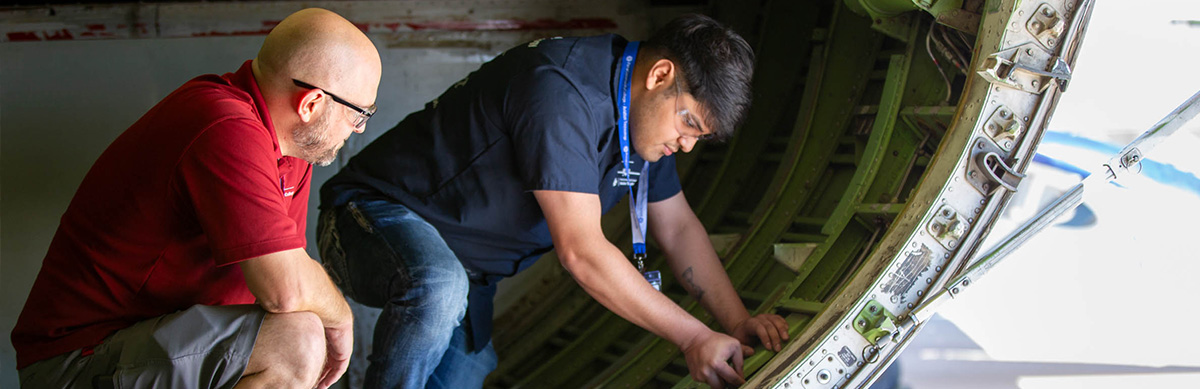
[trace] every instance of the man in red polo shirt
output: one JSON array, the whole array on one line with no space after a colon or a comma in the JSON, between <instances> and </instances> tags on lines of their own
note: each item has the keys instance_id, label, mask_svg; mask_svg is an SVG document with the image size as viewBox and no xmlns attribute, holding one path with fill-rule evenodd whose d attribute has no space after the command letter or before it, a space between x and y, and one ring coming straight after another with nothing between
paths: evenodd
<instances>
[{"instance_id":1,"label":"man in red polo shirt","mask_svg":"<svg viewBox=\"0 0 1200 389\"><path fill-rule=\"evenodd\" d=\"M305 253L305 223L313 163L328 165L352 132L361 132L374 107L381 71L380 56L368 38L346 19L323 9L307 9L287 17L267 36L257 57L233 73L197 77L170 94L115 140L93 165L63 216L12 336L23 387L328 387L345 372L352 347L352 318L345 300L321 267Z\"/></svg>"}]
</instances>

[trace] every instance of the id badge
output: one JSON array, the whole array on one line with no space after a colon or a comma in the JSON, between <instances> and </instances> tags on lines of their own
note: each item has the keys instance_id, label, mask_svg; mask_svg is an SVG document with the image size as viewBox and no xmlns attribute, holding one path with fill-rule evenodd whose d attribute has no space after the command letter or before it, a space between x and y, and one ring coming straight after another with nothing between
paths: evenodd
<instances>
[{"instance_id":1,"label":"id badge","mask_svg":"<svg viewBox=\"0 0 1200 389\"><path fill-rule=\"evenodd\" d=\"M643 273L644 277L650 284L655 290L661 292L661 279L659 271L650 271Z\"/></svg>"}]
</instances>

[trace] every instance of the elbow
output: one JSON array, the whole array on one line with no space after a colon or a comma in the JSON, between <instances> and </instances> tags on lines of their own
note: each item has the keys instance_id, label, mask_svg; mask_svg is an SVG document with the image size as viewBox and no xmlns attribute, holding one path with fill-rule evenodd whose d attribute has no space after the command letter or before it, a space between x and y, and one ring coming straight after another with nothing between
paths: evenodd
<instances>
[{"instance_id":1,"label":"elbow","mask_svg":"<svg viewBox=\"0 0 1200 389\"><path fill-rule=\"evenodd\" d=\"M558 253L558 258L560 263L567 272L574 275L580 267L583 260L580 255L574 252L568 252L562 252Z\"/></svg>"},{"instance_id":2,"label":"elbow","mask_svg":"<svg viewBox=\"0 0 1200 389\"><path fill-rule=\"evenodd\" d=\"M589 277L595 273L591 270L593 267L591 262L593 258L589 258L581 253L573 251L567 251L558 254L559 261L563 268L578 282L582 284L587 284Z\"/></svg>"}]
</instances>

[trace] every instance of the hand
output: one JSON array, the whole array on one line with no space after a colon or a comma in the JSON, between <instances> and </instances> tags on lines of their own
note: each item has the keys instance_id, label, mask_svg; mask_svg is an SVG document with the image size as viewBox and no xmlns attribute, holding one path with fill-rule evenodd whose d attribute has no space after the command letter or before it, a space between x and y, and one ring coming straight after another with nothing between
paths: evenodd
<instances>
[{"instance_id":1,"label":"hand","mask_svg":"<svg viewBox=\"0 0 1200 389\"><path fill-rule=\"evenodd\" d=\"M715 332L710 330L694 337L681 347L686 359L689 370L694 380L705 383L714 388L723 388L726 383L740 385L744 383L743 374L743 347L737 340L727 335ZM732 358L733 366L728 363Z\"/></svg>"},{"instance_id":2,"label":"hand","mask_svg":"<svg viewBox=\"0 0 1200 389\"><path fill-rule=\"evenodd\" d=\"M788 332L788 323L781 317L774 314L761 314L756 316L750 317L744 320L735 327L730 334L745 345L751 345L753 341L753 337L756 335L767 349L777 352L781 351L783 341L787 341L789 337Z\"/></svg>"},{"instance_id":3,"label":"hand","mask_svg":"<svg viewBox=\"0 0 1200 389\"><path fill-rule=\"evenodd\" d=\"M321 389L326 389L337 381L347 370L353 346L353 329L352 324L348 323L346 325L338 327L326 327L325 330L327 353L326 351L326 360L317 387Z\"/></svg>"}]
</instances>

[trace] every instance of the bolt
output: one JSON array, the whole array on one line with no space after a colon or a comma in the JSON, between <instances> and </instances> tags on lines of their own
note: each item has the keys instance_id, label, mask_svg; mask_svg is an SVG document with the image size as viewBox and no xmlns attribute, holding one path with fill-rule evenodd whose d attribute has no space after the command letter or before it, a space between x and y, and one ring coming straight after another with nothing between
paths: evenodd
<instances>
[{"instance_id":1,"label":"bolt","mask_svg":"<svg viewBox=\"0 0 1200 389\"><path fill-rule=\"evenodd\" d=\"M830 356L831 357L827 357L827 361L832 362L833 360L834 359Z\"/></svg>"},{"instance_id":2,"label":"bolt","mask_svg":"<svg viewBox=\"0 0 1200 389\"><path fill-rule=\"evenodd\" d=\"M1037 21L1033 21L1031 25L1032 29L1041 31L1040 30L1042 29L1042 23Z\"/></svg>"},{"instance_id":3,"label":"bolt","mask_svg":"<svg viewBox=\"0 0 1200 389\"><path fill-rule=\"evenodd\" d=\"M952 288L951 292L955 294L959 293L959 288Z\"/></svg>"},{"instance_id":4,"label":"bolt","mask_svg":"<svg viewBox=\"0 0 1200 389\"><path fill-rule=\"evenodd\" d=\"M993 132L997 131L996 130L996 127L994 123L988 123L986 127L988 131Z\"/></svg>"},{"instance_id":5,"label":"bolt","mask_svg":"<svg viewBox=\"0 0 1200 389\"><path fill-rule=\"evenodd\" d=\"M969 286L970 281L965 279L962 281L962 285L965 286Z\"/></svg>"},{"instance_id":6,"label":"bolt","mask_svg":"<svg viewBox=\"0 0 1200 389\"><path fill-rule=\"evenodd\" d=\"M985 183L985 184L982 185L982 188L986 191L990 189L990 185Z\"/></svg>"},{"instance_id":7,"label":"bolt","mask_svg":"<svg viewBox=\"0 0 1200 389\"><path fill-rule=\"evenodd\" d=\"M1052 17L1056 14L1055 13L1051 8L1048 7L1044 8L1042 14L1047 17Z\"/></svg>"},{"instance_id":8,"label":"bolt","mask_svg":"<svg viewBox=\"0 0 1200 389\"><path fill-rule=\"evenodd\" d=\"M866 325L866 324L865 320L859 319L856 323L857 326L861 327L865 327ZM811 365L811 362L810 363Z\"/></svg>"},{"instance_id":9,"label":"bolt","mask_svg":"<svg viewBox=\"0 0 1200 389\"><path fill-rule=\"evenodd\" d=\"M824 370L819 371L817 375L817 378L818 382L823 383L821 384L826 383L830 380L831 377L829 372L823 369Z\"/></svg>"},{"instance_id":10,"label":"bolt","mask_svg":"<svg viewBox=\"0 0 1200 389\"><path fill-rule=\"evenodd\" d=\"M1003 145L1005 148L1011 148L1012 146L1012 142L1010 141L1005 141L1004 140ZM1034 83L1036 84L1036 82ZM1036 85L1034 86L1036 87Z\"/></svg>"},{"instance_id":11,"label":"bolt","mask_svg":"<svg viewBox=\"0 0 1200 389\"><path fill-rule=\"evenodd\" d=\"M1053 38L1049 38L1048 40L1047 38L1047 43L1052 46L1056 44L1056 40Z\"/></svg>"},{"instance_id":12,"label":"bolt","mask_svg":"<svg viewBox=\"0 0 1200 389\"><path fill-rule=\"evenodd\" d=\"M1027 47L1026 52L1028 55L1032 55L1033 53L1032 49Z\"/></svg>"},{"instance_id":13,"label":"bolt","mask_svg":"<svg viewBox=\"0 0 1200 389\"><path fill-rule=\"evenodd\" d=\"M977 174L975 171L972 170L968 172L968 177L971 178L975 178Z\"/></svg>"},{"instance_id":14,"label":"bolt","mask_svg":"<svg viewBox=\"0 0 1200 389\"><path fill-rule=\"evenodd\" d=\"M1005 119L1009 119L1011 117L1011 113L1008 111L1006 110L1002 110L999 112L1001 117Z\"/></svg>"},{"instance_id":15,"label":"bolt","mask_svg":"<svg viewBox=\"0 0 1200 389\"><path fill-rule=\"evenodd\" d=\"M954 242L953 240L948 242L948 246L951 248L955 248L957 244L955 240Z\"/></svg>"},{"instance_id":16,"label":"bolt","mask_svg":"<svg viewBox=\"0 0 1200 389\"><path fill-rule=\"evenodd\" d=\"M877 307L873 305L871 306L869 306L868 309L870 313L876 313L877 309Z\"/></svg>"}]
</instances>

